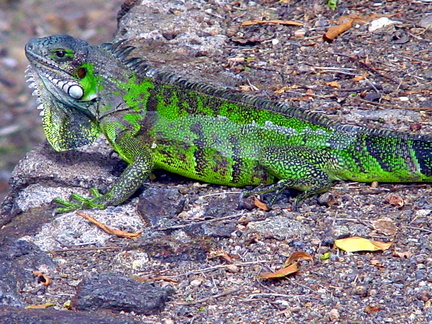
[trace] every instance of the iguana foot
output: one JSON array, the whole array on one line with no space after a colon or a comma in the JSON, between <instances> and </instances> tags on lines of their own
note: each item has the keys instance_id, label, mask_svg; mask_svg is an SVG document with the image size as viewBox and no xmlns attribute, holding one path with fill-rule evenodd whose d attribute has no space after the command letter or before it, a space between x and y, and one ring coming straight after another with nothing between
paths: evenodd
<instances>
[{"instance_id":1,"label":"iguana foot","mask_svg":"<svg viewBox=\"0 0 432 324\"><path fill-rule=\"evenodd\" d=\"M53 202L61 205L64 207L59 207L55 209L55 213L57 214L69 212L79 209L85 208L86 209L98 208L99 209L105 209L107 206L106 202L104 202L104 195L100 194L98 190L93 187L90 191L91 195L92 193L93 198L85 198L80 195L76 194L71 194L69 201L59 198L54 199Z\"/></svg>"},{"instance_id":2,"label":"iguana foot","mask_svg":"<svg viewBox=\"0 0 432 324\"><path fill-rule=\"evenodd\" d=\"M279 196L285 191L290 189L289 182L287 186L287 180L282 180L277 183L273 184L260 186L249 190L244 190L241 195L241 200L249 196L254 195L265 194L269 194L270 196L266 204L270 208L273 206ZM299 194L294 197L294 201L292 205L292 210L298 212L304 200L310 196L316 193L312 191L306 191Z\"/></svg>"}]
</instances>

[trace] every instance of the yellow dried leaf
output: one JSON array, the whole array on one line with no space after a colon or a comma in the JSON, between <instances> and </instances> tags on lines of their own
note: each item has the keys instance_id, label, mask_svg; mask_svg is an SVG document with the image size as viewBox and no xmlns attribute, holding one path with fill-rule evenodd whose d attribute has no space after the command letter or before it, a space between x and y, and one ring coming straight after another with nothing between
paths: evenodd
<instances>
[{"instance_id":1,"label":"yellow dried leaf","mask_svg":"<svg viewBox=\"0 0 432 324\"><path fill-rule=\"evenodd\" d=\"M389 248L392 244L392 242L387 243L383 242L374 241L367 239L359 237L351 237L349 238L335 240L335 244L338 248L347 252L370 251L376 251L381 250L383 251Z\"/></svg>"},{"instance_id":2,"label":"yellow dried leaf","mask_svg":"<svg viewBox=\"0 0 432 324\"><path fill-rule=\"evenodd\" d=\"M55 303L44 303L46 304L36 305L31 305L24 307L27 309L44 309L50 307L55 306Z\"/></svg>"},{"instance_id":3,"label":"yellow dried leaf","mask_svg":"<svg viewBox=\"0 0 432 324\"><path fill-rule=\"evenodd\" d=\"M246 21L242 22L241 26L248 26L256 24L278 24L296 26L303 26L303 23L289 20L249 20L251 21Z\"/></svg>"},{"instance_id":4,"label":"yellow dried leaf","mask_svg":"<svg viewBox=\"0 0 432 324\"><path fill-rule=\"evenodd\" d=\"M267 279L272 279L281 278L294 273L298 271L298 264L299 263L295 262L288 267L286 267L271 273L264 273L259 275L260 278Z\"/></svg>"}]
</instances>

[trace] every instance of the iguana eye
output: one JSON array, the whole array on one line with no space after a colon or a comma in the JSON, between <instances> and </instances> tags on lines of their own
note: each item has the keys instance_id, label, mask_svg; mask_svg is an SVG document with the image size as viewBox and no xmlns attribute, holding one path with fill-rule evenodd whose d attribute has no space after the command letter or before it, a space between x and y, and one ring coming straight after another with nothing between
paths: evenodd
<instances>
[{"instance_id":1,"label":"iguana eye","mask_svg":"<svg viewBox=\"0 0 432 324\"><path fill-rule=\"evenodd\" d=\"M52 49L50 55L51 59L52 59L56 61L64 62L72 60L74 57L74 51L69 49L61 48L55 48L57 49Z\"/></svg>"},{"instance_id":2,"label":"iguana eye","mask_svg":"<svg viewBox=\"0 0 432 324\"><path fill-rule=\"evenodd\" d=\"M63 50L56 50L55 53L56 56L60 58L63 58L66 54L67 53Z\"/></svg>"}]
</instances>

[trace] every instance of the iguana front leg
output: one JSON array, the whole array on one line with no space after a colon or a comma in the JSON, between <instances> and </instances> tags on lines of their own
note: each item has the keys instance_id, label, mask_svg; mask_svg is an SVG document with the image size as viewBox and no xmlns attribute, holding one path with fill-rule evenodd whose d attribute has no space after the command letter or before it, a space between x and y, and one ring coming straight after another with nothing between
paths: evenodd
<instances>
[{"instance_id":1,"label":"iguana front leg","mask_svg":"<svg viewBox=\"0 0 432 324\"><path fill-rule=\"evenodd\" d=\"M64 206L56 209L56 213L62 213L71 211L82 208L95 208L104 209L110 205L118 205L122 203L135 193L136 191L148 177L153 167L153 161L150 149L144 145L139 140L128 134L124 134L117 142L113 144L116 150L120 155L129 165L106 194L102 195L97 189L93 188L90 191L93 196L92 198L86 198L76 194L71 195L70 200L56 199L53 201Z\"/></svg>"},{"instance_id":2,"label":"iguana front leg","mask_svg":"<svg viewBox=\"0 0 432 324\"><path fill-rule=\"evenodd\" d=\"M282 147L270 147L265 149L260 157L260 164L278 179L281 179L276 183L258 187L251 190L245 190L242 196L248 196L256 194L273 193L269 205L273 204L278 195L285 190L290 189L295 189L303 192L296 197L293 207L296 211L300 203L306 198L317 193L325 191L330 187L332 180L327 170L331 170L333 168L337 168L338 162L331 154L323 150L317 150L305 147L292 147L288 148Z\"/></svg>"}]
</instances>

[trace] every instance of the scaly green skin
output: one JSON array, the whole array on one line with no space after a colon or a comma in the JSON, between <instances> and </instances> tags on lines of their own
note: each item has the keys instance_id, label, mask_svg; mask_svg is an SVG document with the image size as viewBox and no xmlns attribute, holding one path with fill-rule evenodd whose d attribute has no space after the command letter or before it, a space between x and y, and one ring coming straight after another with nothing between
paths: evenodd
<instances>
[{"instance_id":1,"label":"scaly green skin","mask_svg":"<svg viewBox=\"0 0 432 324\"><path fill-rule=\"evenodd\" d=\"M236 94L189 82L174 75L150 68L141 60L127 58L133 48L109 44L93 46L67 35L55 35L49 37L31 40L26 46L26 54L30 62L30 78L41 103L44 131L49 142L56 151L68 150L90 143L103 133L114 149L129 165L109 191L103 195L92 189L93 198L85 198L73 194L71 202L56 200L64 206L60 211L68 211L83 207L104 207L120 204L130 197L146 179L153 168L161 168L191 178L211 183L231 186L264 185L246 192L246 195L270 192L275 196L282 191L290 188L302 191L297 197L297 201L327 189L334 180L397 182L432 182L432 138L392 132L372 130L360 127L335 124L318 115L253 97Z\"/></svg>"}]
</instances>

